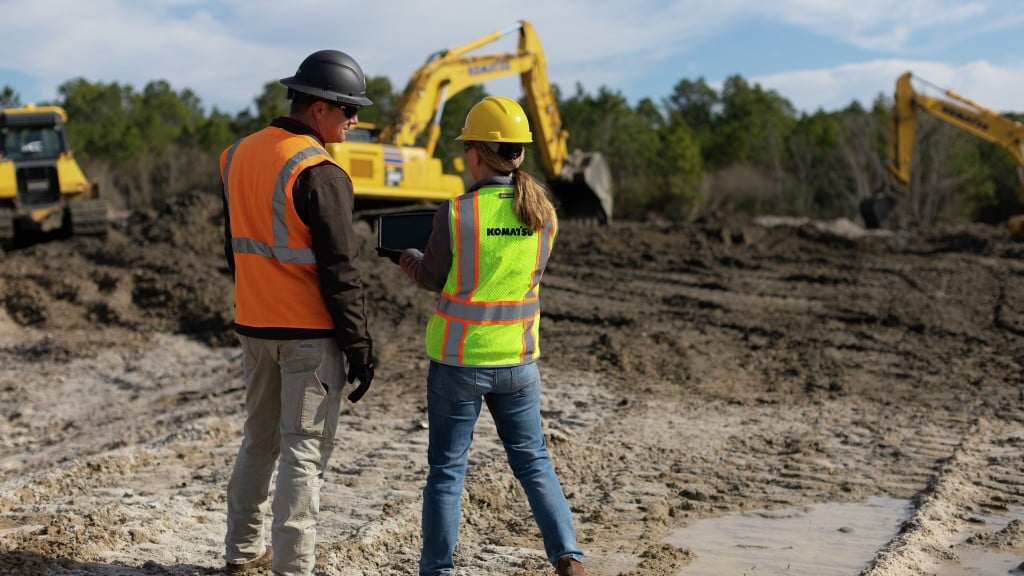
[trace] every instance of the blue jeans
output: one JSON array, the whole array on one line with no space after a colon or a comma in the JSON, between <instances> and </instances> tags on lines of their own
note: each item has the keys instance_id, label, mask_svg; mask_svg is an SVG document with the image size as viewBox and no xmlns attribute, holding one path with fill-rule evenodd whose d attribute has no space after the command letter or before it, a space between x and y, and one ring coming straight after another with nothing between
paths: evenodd
<instances>
[{"instance_id":1,"label":"blue jeans","mask_svg":"<svg viewBox=\"0 0 1024 576\"><path fill-rule=\"evenodd\" d=\"M547 451L541 423L540 408L541 378L536 364L507 367L460 367L431 362L427 382L428 413L429 417L428 475L423 494L422 525L423 545L419 568L420 576L452 574L454 569L453 557L461 514L461 497L474 428L484 400L492 416L499 436L503 443L511 470L522 486L543 539L547 558L553 564L562 557L569 556L582 561L583 553L577 544L572 524L571 512Z\"/></svg>"}]
</instances>

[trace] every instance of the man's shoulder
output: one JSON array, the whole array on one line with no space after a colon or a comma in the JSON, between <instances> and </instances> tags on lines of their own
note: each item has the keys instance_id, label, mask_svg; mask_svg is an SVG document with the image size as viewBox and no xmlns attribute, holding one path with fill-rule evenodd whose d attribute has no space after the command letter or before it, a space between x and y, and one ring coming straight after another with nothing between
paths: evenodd
<instances>
[{"instance_id":1,"label":"man's shoulder","mask_svg":"<svg viewBox=\"0 0 1024 576\"><path fill-rule=\"evenodd\" d=\"M302 171L299 176L299 180L314 189L328 189L346 185L351 186L351 179L345 170L332 159L325 158L323 162L312 165Z\"/></svg>"}]
</instances>

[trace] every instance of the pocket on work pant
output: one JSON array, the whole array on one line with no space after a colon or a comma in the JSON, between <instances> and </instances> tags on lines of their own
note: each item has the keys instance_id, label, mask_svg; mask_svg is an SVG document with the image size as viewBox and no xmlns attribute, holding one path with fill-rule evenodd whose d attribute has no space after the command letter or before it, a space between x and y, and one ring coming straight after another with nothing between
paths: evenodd
<instances>
[{"instance_id":1,"label":"pocket on work pant","mask_svg":"<svg viewBox=\"0 0 1024 576\"><path fill-rule=\"evenodd\" d=\"M305 379L302 388L299 415L297 426L297 431L303 434L320 436L324 434L328 404L328 392L326 387L314 373Z\"/></svg>"},{"instance_id":2,"label":"pocket on work pant","mask_svg":"<svg viewBox=\"0 0 1024 576\"><path fill-rule=\"evenodd\" d=\"M323 343L316 340L301 340L288 343L284 348L280 359L282 374L282 424L284 432L318 436L324 434L327 415L328 393L323 380L318 376L323 360Z\"/></svg>"}]
</instances>

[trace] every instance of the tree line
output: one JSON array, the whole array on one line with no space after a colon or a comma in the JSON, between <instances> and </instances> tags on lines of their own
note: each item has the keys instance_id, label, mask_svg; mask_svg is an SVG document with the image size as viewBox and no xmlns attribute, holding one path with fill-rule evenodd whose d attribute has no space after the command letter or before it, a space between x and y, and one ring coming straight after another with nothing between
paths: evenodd
<instances>
[{"instance_id":1,"label":"tree line","mask_svg":"<svg viewBox=\"0 0 1024 576\"><path fill-rule=\"evenodd\" d=\"M868 108L854 100L843 110L798 113L787 99L735 74L716 89L703 80L681 79L668 96L658 101L645 97L632 106L622 94L604 87L590 94L577 85L569 96L555 86L560 116L569 135L569 148L602 153L612 173L616 219L643 219L655 215L678 220L713 214L756 216L766 214L829 219L843 217L859 221L859 202L885 188L890 100L881 93ZM198 189L219 194L217 155L234 141L262 127L289 109L285 88L275 81L267 82L251 108L232 114L215 109L205 112L199 96L189 89L176 90L165 80L152 81L139 90L127 84L95 82L78 77L59 86L56 104L65 108L69 115L68 134L83 170L98 181L108 202L127 209L146 209L171 196ZM1000 221L1022 211L1014 159L1004 150L921 113L913 183L908 196L897 199L894 223L917 227L947 222ZM435 152L449 170L463 149L451 138L458 134L467 110L487 92L478 85L448 99L441 118L442 136ZM393 116L400 94L386 77L369 77L368 94L375 104L360 111L360 122L382 125ZM15 89L5 86L0 93L0 107L22 104ZM541 175L536 154L527 153L528 171Z\"/></svg>"}]
</instances>

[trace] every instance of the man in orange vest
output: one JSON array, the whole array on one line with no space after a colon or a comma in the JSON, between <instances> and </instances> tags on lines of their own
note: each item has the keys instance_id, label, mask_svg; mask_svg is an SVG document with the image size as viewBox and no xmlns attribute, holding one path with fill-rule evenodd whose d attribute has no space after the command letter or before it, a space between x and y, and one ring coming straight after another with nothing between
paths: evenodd
<instances>
[{"instance_id":1,"label":"man in orange vest","mask_svg":"<svg viewBox=\"0 0 1024 576\"><path fill-rule=\"evenodd\" d=\"M356 60L337 50L321 50L305 58L294 75L281 80L291 101L290 115L274 119L269 126L236 142L220 155L220 171L224 188L226 257L235 279L235 328L241 342L246 390L244 436L227 489L226 567L228 574L241 574L269 565L277 575L307 576L313 573L320 489L334 442L344 381L361 383L348 397L355 403L369 387L374 375L372 341L368 331L358 260L360 242L353 228L354 193L351 179L324 148L324 144L344 142L361 106L370 105L363 73ZM271 478L276 465L278 474L271 510L274 515L269 546L263 529Z\"/></svg>"}]
</instances>

